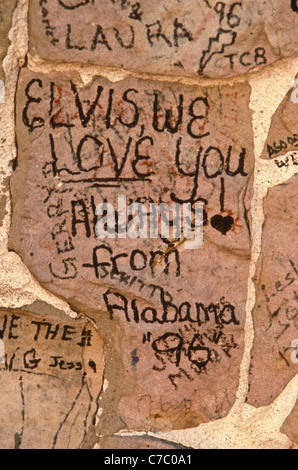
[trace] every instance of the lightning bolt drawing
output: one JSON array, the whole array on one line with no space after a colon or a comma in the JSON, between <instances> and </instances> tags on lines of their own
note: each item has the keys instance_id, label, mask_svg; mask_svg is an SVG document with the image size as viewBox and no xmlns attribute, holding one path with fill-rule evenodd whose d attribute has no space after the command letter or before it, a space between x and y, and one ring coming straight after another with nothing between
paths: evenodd
<instances>
[{"instance_id":1,"label":"lightning bolt drawing","mask_svg":"<svg viewBox=\"0 0 298 470\"><path fill-rule=\"evenodd\" d=\"M237 33L230 30L225 30L220 27L217 34L214 38L209 38L209 43L207 49L203 51L200 61L199 66L198 75L202 75L205 68L208 63L214 55L223 53L226 47L231 45L235 43L235 38L236 40Z\"/></svg>"}]
</instances>

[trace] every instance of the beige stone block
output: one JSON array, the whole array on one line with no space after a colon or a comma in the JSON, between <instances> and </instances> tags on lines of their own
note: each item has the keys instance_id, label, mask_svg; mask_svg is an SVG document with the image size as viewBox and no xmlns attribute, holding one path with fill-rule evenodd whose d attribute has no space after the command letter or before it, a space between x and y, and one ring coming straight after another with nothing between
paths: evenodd
<instances>
[{"instance_id":1,"label":"beige stone block","mask_svg":"<svg viewBox=\"0 0 298 470\"><path fill-rule=\"evenodd\" d=\"M298 402L296 402L296 404L294 408L285 421L281 429L281 431L287 435L295 444L294 444L293 448L297 448L298 440Z\"/></svg>"},{"instance_id":2,"label":"beige stone block","mask_svg":"<svg viewBox=\"0 0 298 470\"><path fill-rule=\"evenodd\" d=\"M258 263L255 281L257 293L256 302L253 312L255 337L252 352L250 375L250 389L247 402L255 406L268 405L281 393L289 381L297 374L298 366L293 341L297 340L298 315L297 304L298 281L297 208L297 192L298 174L287 182L270 189L264 203L265 220L262 238L262 251Z\"/></svg>"},{"instance_id":3,"label":"beige stone block","mask_svg":"<svg viewBox=\"0 0 298 470\"><path fill-rule=\"evenodd\" d=\"M1 406L0 437L0 448L5 449L78 449L93 422L93 417L96 413L99 394L102 388L104 363L103 352L103 341L92 324L82 318L73 319L43 302L37 302L23 309L0 309L0 327L1 351L0 376L0 397L5 406Z\"/></svg>"},{"instance_id":4,"label":"beige stone block","mask_svg":"<svg viewBox=\"0 0 298 470\"><path fill-rule=\"evenodd\" d=\"M213 0L164 0L153 3L147 0L136 2L128 0L30 0L30 53L39 55L44 60L80 63L122 68L139 72L188 76L203 76L217 78L239 75L256 68L273 63L282 58L297 55L297 44L298 11L292 0L278 0L232 1L220 2Z\"/></svg>"},{"instance_id":5,"label":"beige stone block","mask_svg":"<svg viewBox=\"0 0 298 470\"><path fill-rule=\"evenodd\" d=\"M183 449L184 447L177 444L172 443L165 441L161 439L157 439L145 436L136 436L130 437L122 436L107 436L100 438L96 448L101 449L164 449Z\"/></svg>"},{"instance_id":6,"label":"beige stone block","mask_svg":"<svg viewBox=\"0 0 298 470\"><path fill-rule=\"evenodd\" d=\"M17 168L12 178L13 218L9 246L19 253L32 274L45 288L68 301L74 308L87 314L93 319L106 342L107 353L106 378L110 388L101 396L103 412L99 419L101 432L112 434L120 428L153 430L191 427L226 415L234 404L243 350L243 335L250 254L250 230L249 213L251 193L251 179L254 163L251 115L249 107L250 87L246 84L206 88L139 80L131 77L115 84L97 76L89 85L83 86L76 75L54 74L45 75L22 69L17 94L17 135L18 155ZM166 237L149 238L150 204L191 203L193 209L200 200L204 208L204 231L202 248L188 249L183 231L178 238L170 232ZM120 228L119 196L126 196L125 211L130 203L143 203L146 210L147 232L139 238L119 238L117 231L114 238L97 238L95 230L101 219L95 208L106 201L116 209ZM131 218L124 216L123 225L130 226Z\"/></svg>"},{"instance_id":7,"label":"beige stone block","mask_svg":"<svg viewBox=\"0 0 298 470\"><path fill-rule=\"evenodd\" d=\"M269 132L262 155L263 158L268 158L272 159L285 154L288 152L298 150L298 74L296 78L293 82L286 96L278 108L273 116ZM284 162L276 162L280 167L292 165L298 165L298 158L294 153L291 157L286 158Z\"/></svg>"}]
</instances>

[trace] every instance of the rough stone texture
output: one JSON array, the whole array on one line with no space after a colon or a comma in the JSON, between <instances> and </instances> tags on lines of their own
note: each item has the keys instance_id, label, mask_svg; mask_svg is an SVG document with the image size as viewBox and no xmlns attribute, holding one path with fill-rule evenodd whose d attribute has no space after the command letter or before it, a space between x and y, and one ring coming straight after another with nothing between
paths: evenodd
<instances>
[{"instance_id":1,"label":"rough stone texture","mask_svg":"<svg viewBox=\"0 0 298 470\"><path fill-rule=\"evenodd\" d=\"M289 91L273 116L270 129L262 155L263 158L274 158L283 155L292 150L298 150L298 74ZM298 158L294 155L278 165L281 166L286 166L290 164L298 165Z\"/></svg>"},{"instance_id":2,"label":"rough stone texture","mask_svg":"<svg viewBox=\"0 0 298 470\"><path fill-rule=\"evenodd\" d=\"M0 337L4 344L4 357L0 365L0 394L2 403L0 429L0 448L5 449L79 448L89 428L93 424L92 419L97 410L97 403L103 380L103 341L91 323L81 319L74 320L55 309L42 302L36 302L25 309L0 309Z\"/></svg>"},{"instance_id":3,"label":"rough stone texture","mask_svg":"<svg viewBox=\"0 0 298 470\"><path fill-rule=\"evenodd\" d=\"M0 80L4 80L4 73L1 65L3 60L5 56L9 45L8 34L11 27L12 17L13 12L17 3L17 0L1 0L0 7ZM0 85L0 93L1 91L1 83Z\"/></svg>"},{"instance_id":4,"label":"rough stone texture","mask_svg":"<svg viewBox=\"0 0 298 470\"><path fill-rule=\"evenodd\" d=\"M9 178L7 177L8 178L3 178L2 182L2 186L1 191L3 194L0 194L0 229L2 225L4 218L7 213L6 209L7 197L5 193L9 190L9 186L10 186L9 182Z\"/></svg>"},{"instance_id":5,"label":"rough stone texture","mask_svg":"<svg viewBox=\"0 0 298 470\"><path fill-rule=\"evenodd\" d=\"M74 62L123 68L134 71L180 75L185 76L227 77L242 74L254 68L275 62L281 58L295 55L297 51L298 7L292 0L262 0L241 2L208 0L165 0L153 3L147 0L136 2L129 0L52 0L30 0L30 53L39 55L44 60Z\"/></svg>"},{"instance_id":6,"label":"rough stone texture","mask_svg":"<svg viewBox=\"0 0 298 470\"><path fill-rule=\"evenodd\" d=\"M59 74L43 75L22 69L17 96L17 126L18 166L12 179L13 213L10 246L19 253L31 272L44 287L67 300L73 307L90 315L96 322L106 341L109 360L105 374L114 392L103 397L108 401L100 421L106 433L117 431L119 417L128 428L160 429L183 428L224 416L234 403L243 351L243 333L250 252L248 209L251 193L248 184L253 168L251 114L248 105L251 88L245 84L224 87L202 88L130 79L114 84L100 78L94 79L91 85L81 88L77 77ZM184 240L132 238L99 239L95 238L95 207L105 200L117 207L117 195L126 195L129 202L148 202L204 201L204 241L201 249L186 249ZM178 102L181 119L178 123ZM154 122L154 93L156 102Z\"/></svg>"},{"instance_id":7,"label":"rough stone texture","mask_svg":"<svg viewBox=\"0 0 298 470\"><path fill-rule=\"evenodd\" d=\"M293 410L285 421L281 429L281 431L285 433L294 443L298 445L298 400Z\"/></svg>"},{"instance_id":8,"label":"rough stone texture","mask_svg":"<svg viewBox=\"0 0 298 470\"><path fill-rule=\"evenodd\" d=\"M298 252L297 237L298 231L297 192L298 174L285 183L270 190L264 204L265 221L262 238L262 252L258 264L255 282L257 291L256 303L253 313L255 337L252 352L252 360L250 374L250 388L248 396L248 402L255 406L267 405L273 401L282 391L291 378L297 374L298 365L294 357L295 353L292 343L297 338L298 316L297 304L298 270Z\"/></svg>"},{"instance_id":9,"label":"rough stone texture","mask_svg":"<svg viewBox=\"0 0 298 470\"><path fill-rule=\"evenodd\" d=\"M158 439L156 439L144 436L145 437L129 437L111 436L107 436L100 439L96 446L97 449L185 449L185 447Z\"/></svg>"}]
</instances>

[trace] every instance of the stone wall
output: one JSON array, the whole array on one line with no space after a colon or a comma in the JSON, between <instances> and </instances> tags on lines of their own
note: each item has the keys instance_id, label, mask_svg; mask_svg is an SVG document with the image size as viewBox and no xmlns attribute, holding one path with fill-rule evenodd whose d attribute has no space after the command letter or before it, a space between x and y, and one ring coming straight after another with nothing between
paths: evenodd
<instances>
[{"instance_id":1,"label":"stone wall","mask_svg":"<svg viewBox=\"0 0 298 470\"><path fill-rule=\"evenodd\" d=\"M298 156L298 83L297 78L298 4L290 0L232 2L163 0L158 2L118 0L22 0L0 2L0 52L3 70L0 93L1 165L0 225L0 391L2 400L0 448L212 448L297 448L297 323L298 261L296 192ZM196 208L200 207L203 240L189 238L186 225L177 233L148 237L153 205L164 204L188 208L194 229Z\"/></svg>"}]
</instances>

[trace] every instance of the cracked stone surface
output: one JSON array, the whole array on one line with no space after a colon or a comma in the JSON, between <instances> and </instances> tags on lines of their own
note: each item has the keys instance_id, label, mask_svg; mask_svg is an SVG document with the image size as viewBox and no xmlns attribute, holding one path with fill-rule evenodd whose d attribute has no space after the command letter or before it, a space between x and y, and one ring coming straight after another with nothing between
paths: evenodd
<instances>
[{"instance_id":1,"label":"cracked stone surface","mask_svg":"<svg viewBox=\"0 0 298 470\"><path fill-rule=\"evenodd\" d=\"M290 151L298 151L298 74L291 85L291 87L286 96L276 111L272 118L271 126L269 132L262 155L262 157L272 159L280 156ZM285 161L279 163L278 167L293 165L298 165L298 159L296 155L293 155L285 159Z\"/></svg>"},{"instance_id":2,"label":"cracked stone surface","mask_svg":"<svg viewBox=\"0 0 298 470\"><path fill-rule=\"evenodd\" d=\"M243 352L243 334L250 253L249 218L253 164L253 139L249 106L250 88L247 84L209 88L191 87L130 78L114 84L98 76L85 88L76 75L52 73L45 75L22 69L17 94L17 129L18 161L11 185L13 197L13 219L9 246L20 254L24 262L43 287L65 299L77 310L85 313L95 321L106 342L108 362L105 376L113 393L104 393L102 397L103 412L99 424L106 434L115 432L120 428L153 430L189 427L227 415L234 402L239 378L239 368ZM204 236L202 248L190 249L183 235L177 240L171 233L165 238L121 238L97 238L95 228L105 230L105 212L98 213L95 208L106 200L117 209L120 229L119 195L127 197L127 204L143 202L149 212L149 203L194 203L201 201L204 207ZM132 214L125 222L139 226L134 206Z\"/></svg>"},{"instance_id":3,"label":"cracked stone surface","mask_svg":"<svg viewBox=\"0 0 298 470\"><path fill-rule=\"evenodd\" d=\"M11 26L12 20L12 15L17 3L17 0L1 0L0 7L0 80L4 80L4 73L1 65L3 60L5 56L9 45L8 34ZM0 87L0 94L1 92L1 85Z\"/></svg>"},{"instance_id":4,"label":"cracked stone surface","mask_svg":"<svg viewBox=\"0 0 298 470\"><path fill-rule=\"evenodd\" d=\"M297 203L296 205L298 175L294 175L288 182L270 189L264 203L265 220L262 238L262 251L258 263L255 282L257 291L256 303L253 312L255 336L251 362L250 377L250 388L248 396L248 403L257 406L267 405L273 401L282 391L286 385L297 373L298 369L296 348L298 317L297 303L298 281L298 255L297 234L298 230L297 215Z\"/></svg>"},{"instance_id":5,"label":"cracked stone surface","mask_svg":"<svg viewBox=\"0 0 298 470\"><path fill-rule=\"evenodd\" d=\"M34 55L38 54L44 60L82 63L122 68L139 72L170 74L185 76L227 77L243 74L252 69L273 63L282 58L296 55L298 43L297 31L298 25L298 7L294 0L257 0L253 2L234 1L218 2L214 0L164 0L155 3L152 9L152 1L142 0L135 2L128 0L53 0L30 0L30 52Z\"/></svg>"},{"instance_id":6,"label":"cracked stone surface","mask_svg":"<svg viewBox=\"0 0 298 470\"><path fill-rule=\"evenodd\" d=\"M92 324L84 319L73 319L43 302L38 301L23 309L0 309L0 345L1 349L0 368L0 396L5 405L1 408L0 439L0 449L36 449L51 448L56 449L79 448L84 439L97 408L97 402L103 379L103 341Z\"/></svg>"}]
</instances>

